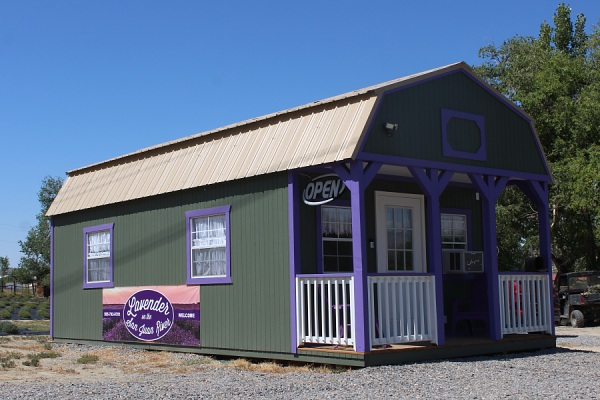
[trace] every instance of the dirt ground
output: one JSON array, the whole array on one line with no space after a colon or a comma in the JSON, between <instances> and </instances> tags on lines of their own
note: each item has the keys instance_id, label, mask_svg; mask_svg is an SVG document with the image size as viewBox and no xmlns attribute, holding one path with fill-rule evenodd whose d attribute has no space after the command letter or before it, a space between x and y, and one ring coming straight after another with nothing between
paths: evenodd
<instances>
[{"instance_id":1,"label":"dirt ground","mask_svg":"<svg viewBox=\"0 0 600 400\"><path fill-rule=\"evenodd\" d=\"M217 361L210 358L191 354L136 350L115 346L95 346L91 349L83 346L68 346L51 342L48 336L0 336L0 360L8 364L12 359L13 366L0 367L0 382L6 381L19 382L44 381L63 382L86 381L131 381L132 375L155 372L181 374L202 368L215 367L228 367L261 370L265 372L284 372L272 363L266 363L258 366L249 364L246 360L236 360L228 362ZM584 336L600 336L600 326L580 328L562 327L556 327L556 333L559 339L559 346L575 350L600 352L600 347L584 347L569 344L569 339ZM59 358L40 358L38 367L22 365L33 355L39 355L45 353L59 353ZM84 355L99 357L96 362L85 364L77 361Z\"/></svg>"}]
</instances>

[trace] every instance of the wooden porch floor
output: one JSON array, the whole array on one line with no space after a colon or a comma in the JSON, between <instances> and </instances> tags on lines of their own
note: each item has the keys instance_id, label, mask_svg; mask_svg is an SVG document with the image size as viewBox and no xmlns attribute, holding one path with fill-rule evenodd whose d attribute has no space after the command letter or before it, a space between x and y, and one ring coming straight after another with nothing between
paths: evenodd
<instances>
[{"instance_id":1,"label":"wooden porch floor","mask_svg":"<svg viewBox=\"0 0 600 400\"><path fill-rule=\"evenodd\" d=\"M388 364L395 364L440 359L456 358L526 351L533 351L545 348L552 348L556 346L556 337L548 334L511 334L498 341L491 340L486 337L473 336L463 337L449 337L443 346L438 346L429 342L418 342L389 345L385 347L377 346L368 352L355 352L351 346L336 346L330 345L308 344L298 348L299 353L308 356L321 356L329 358L341 358L350 357L363 360L365 366Z\"/></svg>"}]
</instances>

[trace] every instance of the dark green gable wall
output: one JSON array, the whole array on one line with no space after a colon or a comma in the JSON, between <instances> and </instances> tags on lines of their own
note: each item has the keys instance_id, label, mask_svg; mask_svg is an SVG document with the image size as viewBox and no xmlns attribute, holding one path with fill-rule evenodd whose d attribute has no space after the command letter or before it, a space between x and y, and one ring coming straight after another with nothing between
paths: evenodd
<instances>
[{"instance_id":1,"label":"dark green gable wall","mask_svg":"<svg viewBox=\"0 0 600 400\"><path fill-rule=\"evenodd\" d=\"M114 282L116 287L154 285L183 285L186 281L186 235L185 212L224 205L231 205L230 223L231 269L233 285L200 285L201 323L201 347L279 352L289 352L290 340L289 264L287 174L275 174L240 181L220 184L132 201L54 217L54 337L68 339L101 340L102 320L102 289L82 289L83 275L83 228L108 223L114 223Z\"/></svg>"},{"instance_id":2,"label":"dark green gable wall","mask_svg":"<svg viewBox=\"0 0 600 400\"><path fill-rule=\"evenodd\" d=\"M363 150L369 153L453 163L546 175L542 159L528 121L520 117L515 111L463 73L457 72L450 75L432 80L385 95L370 130ZM482 115L485 119L486 161L482 161L444 156L442 152L441 108L472 114ZM474 124L455 118L449 123L450 135L456 150L472 152L477 148L473 144L478 130ZM388 136L383 129L384 122L397 123L398 129L392 136Z\"/></svg>"}]
</instances>

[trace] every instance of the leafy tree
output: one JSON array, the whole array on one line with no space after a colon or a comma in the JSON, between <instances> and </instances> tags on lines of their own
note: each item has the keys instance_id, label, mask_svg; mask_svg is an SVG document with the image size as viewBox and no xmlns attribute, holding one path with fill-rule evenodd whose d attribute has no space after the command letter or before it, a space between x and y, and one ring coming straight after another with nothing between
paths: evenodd
<instances>
[{"instance_id":1,"label":"leafy tree","mask_svg":"<svg viewBox=\"0 0 600 400\"><path fill-rule=\"evenodd\" d=\"M559 4L553 18L554 27L543 21L538 38L515 36L497 47L492 45L480 49L479 55L485 61L474 70L489 83L532 116L555 181L550 190L552 253L555 263L564 270L600 269L600 30L595 26L588 36L585 29L586 17L580 13L572 23L570 6ZM514 265L515 259L531 252L537 239L537 217L525 197L507 189L498 201L498 209L499 259L507 269Z\"/></svg>"},{"instance_id":2,"label":"leafy tree","mask_svg":"<svg viewBox=\"0 0 600 400\"><path fill-rule=\"evenodd\" d=\"M61 178L47 177L43 179L41 188L37 195L41 206L41 211L36 215L37 225L29 229L26 239L18 242L24 255L21 259L19 265L19 282L24 283L32 283L30 282L25 282L28 278L34 280L39 290L43 290L44 285L49 285L50 263L50 223L49 218L45 215L52 202L56 196L63 182Z\"/></svg>"},{"instance_id":3,"label":"leafy tree","mask_svg":"<svg viewBox=\"0 0 600 400\"><path fill-rule=\"evenodd\" d=\"M5 284L9 279L10 263L8 257L0 257L0 288L3 293L4 291Z\"/></svg>"}]
</instances>

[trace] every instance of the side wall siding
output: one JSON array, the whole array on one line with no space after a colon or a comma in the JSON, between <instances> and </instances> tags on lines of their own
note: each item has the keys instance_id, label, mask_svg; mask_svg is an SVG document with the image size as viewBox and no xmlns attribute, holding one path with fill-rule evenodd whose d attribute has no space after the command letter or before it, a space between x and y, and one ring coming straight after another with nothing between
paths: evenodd
<instances>
[{"instance_id":1,"label":"side wall siding","mask_svg":"<svg viewBox=\"0 0 600 400\"><path fill-rule=\"evenodd\" d=\"M224 205L231 205L231 270L233 285L201 285L200 290L201 320L200 342L202 347L212 348L278 352L289 352L290 317L289 312L289 269L287 213L287 174L276 174L183 191L54 217L54 337L66 339L102 340L102 289L83 289L83 228L106 223L114 223L114 287L156 285L181 285L186 283L186 239L185 212Z\"/></svg>"}]
</instances>

